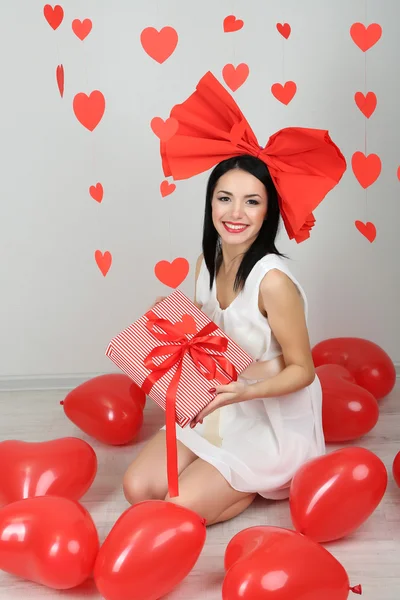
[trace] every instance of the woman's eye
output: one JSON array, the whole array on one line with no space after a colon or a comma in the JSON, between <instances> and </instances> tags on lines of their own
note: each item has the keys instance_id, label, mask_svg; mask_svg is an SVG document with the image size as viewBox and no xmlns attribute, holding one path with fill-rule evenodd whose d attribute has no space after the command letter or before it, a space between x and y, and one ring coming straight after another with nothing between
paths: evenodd
<instances>
[{"instance_id":1,"label":"woman's eye","mask_svg":"<svg viewBox=\"0 0 400 600\"><path fill-rule=\"evenodd\" d=\"M257 205L260 203L255 199L249 199L249 202L255 204L253 205Z\"/></svg>"},{"instance_id":2,"label":"woman's eye","mask_svg":"<svg viewBox=\"0 0 400 600\"><path fill-rule=\"evenodd\" d=\"M230 200L230 198L228 197L219 197L218 200L222 201L226 200Z\"/></svg>"}]
</instances>

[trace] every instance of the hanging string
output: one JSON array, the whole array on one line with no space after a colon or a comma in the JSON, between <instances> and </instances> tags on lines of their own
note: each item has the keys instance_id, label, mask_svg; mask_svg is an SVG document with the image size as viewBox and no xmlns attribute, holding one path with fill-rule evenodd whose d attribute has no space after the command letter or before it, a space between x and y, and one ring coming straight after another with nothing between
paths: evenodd
<instances>
[{"instance_id":1,"label":"hanging string","mask_svg":"<svg viewBox=\"0 0 400 600\"><path fill-rule=\"evenodd\" d=\"M366 97L367 91L367 52L364 52L364 94ZM364 153L366 157L367 155L367 117L364 116ZM368 206L367 187L365 190L365 219L368 223ZM367 4L368 0L364 0L365 16L365 26L368 27L367 14Z\"/></svg>"}]
</instances>

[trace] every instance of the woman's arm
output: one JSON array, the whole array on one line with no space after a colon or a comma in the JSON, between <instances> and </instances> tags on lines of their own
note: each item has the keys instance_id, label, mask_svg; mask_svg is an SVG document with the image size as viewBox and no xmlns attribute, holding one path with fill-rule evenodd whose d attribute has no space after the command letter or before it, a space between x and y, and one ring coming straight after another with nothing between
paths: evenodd
<instances>
[{"instance_id":1,"label":"woman's arm","mask_svg":"<svg viewBox=\"0 0 400 600\"><path fill-rule=\"evenodd\" d=\"M261 295L271 329L282 349L285 367L281 372L272 377L248 386L245 395L245 399L285 395L303 388L312 383L315 377L315 372L302 299L295 284L286 274L276 268L266 274L260 285Z\"/></svg>"},{"instance_id":2,"label":"woman's arm","mask_svg":"<svg viewBox=\"0 0 400 600\"><path fill-rule=\"evenodd\" d=\"M203 257L203 253L202 255L201 253L197 260L196 264L195 275L195 285L194 304L201 310L203 306L196 301L197 287L197 282L199 275L202 261Z\"/></svg>"}]
</instances>

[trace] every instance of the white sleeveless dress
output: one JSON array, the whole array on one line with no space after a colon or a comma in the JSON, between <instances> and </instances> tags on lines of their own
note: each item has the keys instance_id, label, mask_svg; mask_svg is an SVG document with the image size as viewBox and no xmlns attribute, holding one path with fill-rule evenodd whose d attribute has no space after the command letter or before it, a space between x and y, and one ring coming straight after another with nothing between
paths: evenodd
<instances>
[{"instance_id":1,"label":"white sleeveless dress","mask_svg":"<svg viewBox=\"0 0 400 600\"><path fill-rule=\"evenodd\" d=\"M283 396L252 399L223 407L215 411L194 428L176 426L177 438L200 458L213 465L236 490L250 493L255 492L268 499L288 498L291 479L302 464L307 460L325 453L325 444L322 426L322 389L317 375L312 384L298 391ZM251 271L241 292L226 309L221 309L217 300L215 278L212 290L209 289L209 274L203 258L197 284L196 301L202 305L202 311L257 361L266 361L281 355L282 351L268 324L268 320L260 313L258 305L259 287L262 279L269 270L278 269L284 272L297 286L303 299L306 321L308 316L308 306L304 291L288 268L283 258L270 253L258 261ZM255 382L239 376L240 381L250 384Z\"/></svg>"}]
</instances>

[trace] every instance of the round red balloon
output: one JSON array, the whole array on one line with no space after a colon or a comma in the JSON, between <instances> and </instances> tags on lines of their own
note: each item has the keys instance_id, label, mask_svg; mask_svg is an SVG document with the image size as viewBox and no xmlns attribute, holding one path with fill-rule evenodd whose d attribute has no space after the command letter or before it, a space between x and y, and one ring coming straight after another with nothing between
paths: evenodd
<instances>
[{"instance_id":1,"label":"round red balloon","mask_svg":"<svg viewBox=\"0 0 400 600\"><path fill-rule=\"evenodd\" d=\"M396 456L393 462L393 466L392 469L393 475L396 483L400 488L400 451L399 451Z\"/></svg>"},{"instance_id":2,"label":"round red balloon","mask_svg":"<svg viewBox=\"0 0 400 600\"><path fill-rule=\"evenodd\" d=\"M144 393L128 376L121 374L109 374L93 378L80 385L70 392L62 402L66 416L78 427L88 435L104 443L112 445L121 445L129 443L136 438L143 424L143 409L146 397Z\"/></svg>"},{"instance_id":3,"label":"round red balloon","mask_svg":"<svg viewBox=\"0 0 400 600\"><path fill-rule=\"evenodd\" d=\"M364 388L355 383L353 376L342 366L334 364L329 364L316 367L316 372L321 383L323 399L322 408L323 425L324 435L326 442L338 442L354 440L364 435L373 429L379 419L379 406L375 397Z\"/></svg>"},{"instance_id":4,"label":"round red balloon","mask_svg":"<svg viewBox=\"0 0 400 600\"><path fill-rule=\"evenodd\" d=\"M117 521L104 542L97 557L94 570L94 579L100 593L107 600L118 600L132 598L136 600L155 600L167 594L187 576L195 564L203 548L206 537L205 521L196 513L173 503L155 500L150 500L136 504L123 513Z\"/></svg>"},{"instance_id":5,"label":"round red balloon","mask_svg":"<svg viewBox=\"0 0 400 600\"><path fill-rule=\"evenodd\" d=\"M356 447L348 447L308 461L298 470L292 480L290 490L290 509L293 525L297 531L318 542L328 542L347 536L359 528L374 511L382 500L387 487L388 477L385 465L375 454L364 448Z\"/></svg>"},{"instance_id":6,"label":"round red balloon","mask_svg":"<svg viewBox=\"0 0 400 600\"><path fill-rule=\"evenodd\" d=\"M386 396L393 390L396 380L396 373L393 361L389 356L380 346L366 339L351 337L341 337L339 338L332 338L322 341L313 347L312 354L315 367L330 363L344 366L354 377L357 384L370 392L378 400Z\"/></svg>"},{"instance_id":7,"label":"round red balloon","mask_svg":"<svg viewBox=\"0 0 400 600\"><path fill-rule=\"evenodd\" d=\"M225 554L225 567L227 571L223 585L222 596L224 600L295 600L347 600L350 591L361 594L361 585L350 589L348 576L342 565L323 547L297 532L277 527L259 526L240 531L228 544Z\"/></svg>"},{"instance_id":8,"label":"round red balloon","mask_svg":"<svg viewBox=\"0 0 400 600\"><path fill-rule=\"evenodd\" d=\"M99 548L99 543L97 531L90 515L78 502L69 499L52 496L42 496L18 501L0 509L0 569L16 576L59 590L69 589L79 585L90 577Z\"/></svg>"},{"instance_id":9,"label":"round red balloon","mask_svg":"<svg viewBox=\"0 0 400 600\"><path fill-rule=\"evenodd\" d=\"M94 480L97 472L97 457L92 447L86 441L73 437L67 437L54 440L39 442L28 442L16 440L7 440L0 443L0 506L26 498L47 495L53 495L65 497L76 500L80 499L90 487Z\"/></svg>"}]
</instances>

